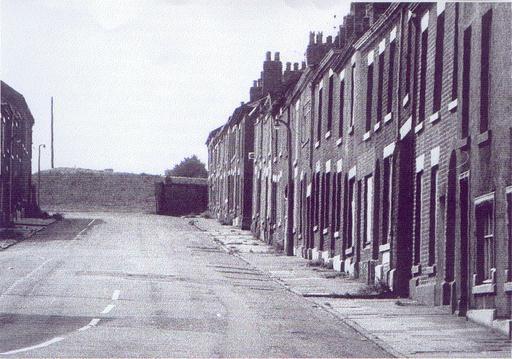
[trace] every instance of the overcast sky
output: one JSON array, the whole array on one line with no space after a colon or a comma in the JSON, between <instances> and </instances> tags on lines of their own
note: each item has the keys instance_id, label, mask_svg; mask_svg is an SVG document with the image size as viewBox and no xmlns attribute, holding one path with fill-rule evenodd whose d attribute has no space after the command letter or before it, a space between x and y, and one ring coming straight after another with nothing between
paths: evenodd
<instances>
[{"instance_id":1,"label":"overcast sky","mask_svg":"<svg viewBox=\"0 0 512 359\"><path fill-rule=\"evenodd\" d=\"M1 79L24 95L35 118L33 141L36 149L41 142L48 145L41 158L43 169L50 167L50 97L55 96L55 167L78 167L96 169L112 168L116 171L160 174L187 156L197 154L204 162L207 158L205 140L210 130L224 123L240 101L248 101L248 92L253 80L259 77L266 51L281 51L281 61L299 62L303 60L310 30L323 31L324 36L336 34L334 28L348 11L349 2L337 0L188 1L184 0L1 0ZM34 149L33 168L37 171L37 151Z\"/></svg>"}]
</instances>

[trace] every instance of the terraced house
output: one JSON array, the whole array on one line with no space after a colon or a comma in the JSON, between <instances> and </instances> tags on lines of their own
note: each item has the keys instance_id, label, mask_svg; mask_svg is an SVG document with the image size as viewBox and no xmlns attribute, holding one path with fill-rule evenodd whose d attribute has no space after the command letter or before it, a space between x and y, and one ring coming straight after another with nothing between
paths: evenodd
<instances>
[{"instance_id":1,"label":"terraced house","mask_svg":"<svg viewBox=\"0 0 512 359\"><path fill-rule=\"evenodd\" d=\"M0 227L11 226L16 216L28 215L37 210L37 205L31 175L32 141L32 128L34 124L34 119L23 96L8 85L2 81L1 86L1 122L0 127L1 131L0 156L0 207L1 211L0 222Z\"/></svg>"},{"instance_id":2,"label":"terraced house","mask_svg":"<svg viewBox=\"0 0 512 359\"><path fill-rule=\"evenodd\" d=\"M210 209L223 221L219 206L234 197L234 207L251 201L250 228L256 236L298 255L332 264L335 269L370 283L383 282L396 294L410 297L432 305L441 306L454 313L481 318L504 332L509 330L512 307L512 123L510 113L512 109L511 51L511 6L504 3L452 3L354 3L334 38L311 33L306 53L306 66L289 66L283 73L279 57L267 55L261 79L252 87L248 113L253 126L251 145L238 149L240 158L248 159L247 166L252 167L252 191L237 192L236 186L218 185L218 177L229 176L229 166L218 166L216 145L225 140L219 129L210 134Z\"/></svg>"}]
</instances>

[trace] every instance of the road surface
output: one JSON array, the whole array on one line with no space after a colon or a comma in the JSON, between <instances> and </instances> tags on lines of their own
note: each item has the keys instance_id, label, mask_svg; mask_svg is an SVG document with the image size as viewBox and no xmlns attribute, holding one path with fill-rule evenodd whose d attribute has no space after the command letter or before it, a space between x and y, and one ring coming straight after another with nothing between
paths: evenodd
<instances>
[{"instance_id":1,"label":"road surface","mask_svg":"<svg viewBox=\"0 0 512 359\"><path fill-rule=\"evenodd\" d=\"M74 213L31 238L0 253L0 357L298 357L383 357L389 355L373 343L309 301L291 293L263 273L257 271L237 257L226 252L205 233L190 225L187 219L158 216L149 214L109 213Z\"/></svg>"}]
</instances>

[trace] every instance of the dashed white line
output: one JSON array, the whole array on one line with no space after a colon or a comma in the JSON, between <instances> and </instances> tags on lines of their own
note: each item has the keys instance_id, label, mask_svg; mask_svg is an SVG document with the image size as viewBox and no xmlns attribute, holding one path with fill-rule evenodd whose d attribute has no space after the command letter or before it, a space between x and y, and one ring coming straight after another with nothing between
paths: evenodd
<instances>
[{"instance_id":1,"label":"dashed white line","mask_svg":"<svg viewBox=\"0 0 512 359\"><path fill-rule=\"evenodd\" d=\"M84 331L90 328L95 326L99 323L100 319L96 318L95 318L91 320L90 323L85 326L78 329L78 331Z\"/></svg>"},{"instance_id":2,"label":"dashed white line","mask_svg":"<svg viewBox=\"0 0 512 359\"><path fill-rule=\"evenodd\" d=\"M102 310L101 314L106 314L110 312L115 306L116 305L110 304L108 305L107 305L103 311Z\"/></svg>"},{"instance_id":3,"label":"dashed white line","mask_svg":"<svg viewBox=\"0 0 512 359\"><path fill-rule=\"evenodd\" d=\"M80 236L92 225L95 220L96 219L94 219L90 221L85 228L84 228L75 236L75 240L76 239Z\"/></svg>"},{"instance_id":4,"label":"dashed white line","mask_svg":"<svg viewBox=\"0 0 512 359\"><path fill-rule=\"evenodd\" d=\"M120 290L116 290L113 292L112 299L113 301L117 301L119 298L120 294Z\"/></svg>"},{"instance_id":5,"label":"dashed white line","mask_svg":"<svg viewBox=\"0 0 512 359\"><path fill-rule=\"evenodd\" d=\"M52 344L62 341L65 337L56 337L52 339L42 343L36 345L18 349L1 353L0 354L2 355L6 355L19 353L28 351L41 348L46 347Z\"/></svg>"},{"instance_id":6,"label":"dashed white line","mask_svg":"<svg viewBox=\"0 0 512 359\"><path fill-rule=\"evenodd\" d=\"M36 272L53 259L54 258L50 258L42 263L34 269L28 274L26 276L22 277L17 280L6 289L2 295L8 295L12 289L16 287L20 282L33 276Z\"/></svg>"}]
</instances>

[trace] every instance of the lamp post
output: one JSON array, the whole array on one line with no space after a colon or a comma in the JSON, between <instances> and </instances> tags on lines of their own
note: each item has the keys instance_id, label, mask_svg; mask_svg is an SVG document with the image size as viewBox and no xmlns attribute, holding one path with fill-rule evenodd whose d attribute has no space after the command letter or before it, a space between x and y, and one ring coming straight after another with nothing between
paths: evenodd
<instances>
[{"instance_id":1,"label":"lamp post","mask_svg":"<svg viewBox=\"0 0 512 359\"><path fill-rule=\"evenodd\" d=\"M285 127L287 136L287 146L288 154L287 163L288 167L287 176L287 214L285 251L287 256L294 256L293 249L294 249L293 242L293 199L294 193L292 157L292 137L290 121L290 111L288 107L287 112L287 121L284 121L274 116L274 127L279 128L281 124Z\"/></svg>"},{"instance_id":2,"label":"lamp post","mask_svg":"<svg viewBox=\"0 0 512 359\"><path fill-rule=\"evenodd\" d=\"M44 148L45 148L45 144L39 144L38 149L38 179L37 198L37 204L39 208L40 206L40 174L41 170L40 166L41 152L41 147Z\"/></svg>"}]
</instances>

